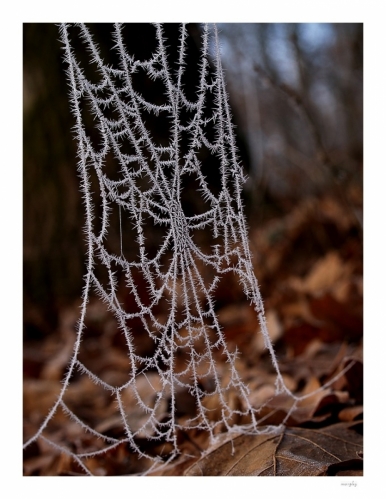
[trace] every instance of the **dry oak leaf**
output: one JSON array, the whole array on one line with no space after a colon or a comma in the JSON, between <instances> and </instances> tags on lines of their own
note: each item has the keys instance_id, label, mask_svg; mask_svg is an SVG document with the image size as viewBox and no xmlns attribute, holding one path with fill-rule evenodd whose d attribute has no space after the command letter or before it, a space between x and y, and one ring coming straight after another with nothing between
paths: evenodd
<instances>
[{"instance_id":1,"label":"dry oak leaf","mask_svg":"<svg viewBox=\"0 0 386 499\"><path fill-rule=\"evenodd\" d=\"M362 462L363 436L350 428L350 424L344 423L339 423L320 429L292 428L281 427L276 433L263 433L259 435L239 435L208 452L185 472L185 476L322 476L344 471L348 473L362 468Z\"/></svg>"}]
</instances>

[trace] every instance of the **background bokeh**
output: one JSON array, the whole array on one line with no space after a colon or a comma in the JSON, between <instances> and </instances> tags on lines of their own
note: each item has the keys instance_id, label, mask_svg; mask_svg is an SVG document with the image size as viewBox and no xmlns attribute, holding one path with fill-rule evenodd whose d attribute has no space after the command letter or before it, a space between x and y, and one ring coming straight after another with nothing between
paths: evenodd
<instances>
[{"instance_id":1,"label":"background bokeh","mask_svg":"<svg viewBox=\"0 0 386 499\"><path fill-rule=\"evenodd\" d=\"M219 24L224 66L241 159L249 178L245 187L245 201L251 232L271 220L283 218L306 199L317 199L327 193L336 198L357 221L355 228L350 228L350 236L361 240L362 201L363 35L363 24L230 24ZM26 340L37 340L46 336L56 327L60 309L80 297L84 270L84 213L78 188L76 145L71 134L73 122L68 103L68 87L57 25L52 24L24 24L23 43L23 196L23 278L24 334ZM139 57L151 50L154 43L154 27L141 24L131 24L126 29L127 45ZM200 38L200 25L192 24L188 28L191 35L189 58L187 66L192 73L190 92L194 92L196 82L193 72L198 59ZM292 252L292 256L302 248L311 251L326 238L334 238L334 231L310 227L308 241L298 241ZM99 24L91 26L104 56L111 57L111 25ZM177 25L167 24L165 30L172 57L178 38ZM263 279L261 284L269 295L271 285Z\"/></svg>"}]
</instances>

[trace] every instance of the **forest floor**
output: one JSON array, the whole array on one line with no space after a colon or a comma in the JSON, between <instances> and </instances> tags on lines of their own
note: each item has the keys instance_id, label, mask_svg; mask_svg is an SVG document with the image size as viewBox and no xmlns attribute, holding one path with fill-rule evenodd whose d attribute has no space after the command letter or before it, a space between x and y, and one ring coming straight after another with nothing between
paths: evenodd
<instances>
[{"instance_id":1,"label":"forest floor","mask_svg":"<svg viewBox=\"0 0 386 499\"><path fill-rule=\"evenodd\" d=\"M363 474L363 369L362 350L363 328L363 247L361 226L357 218L362 202L361 193L354 190L348 195L352 211L333 196L326 195L304 201L279 219L272 219L262 226L250 231L250 245L254 260L255 271L264 301L269 330L286 386L294 393L301 396L316 391L314 395L304 399L288 417L292 402L287 396L274 394L275 375L261 337L255 312L236 290L231 281L222 286L217 295L218 317L229 345L237 346L240 354L236 367L251 389L249 399L253 407L261 407L262 429L268 425L278 426L276 434L225 436L214 448L209 447L207 435L200 431L186 431L178 435L181 457L154 474L170 475L281 475L304 476L327 475L358 476ZM55 401L60 389L60 383L73 350L75 335L74 325L79 316L79 301L62 310L58 329L40 341L27 341L24 346L24 423L25 441L35 433ZM97 357L105 372L114 371L114 376L128 372L127 356L122 350L104 308L90 302L94 322L83 346L91 358ZM25 449L23 475L75 475L83 473L69 455L59 453L41 438ZM72 384L69 395L78 411L91 423L94 418L105 421L100 431L113 433L117 425L116 410L106 404L102 394L95 391L91 383L80 381ZM88 459L87 466L92 473L98 475L126 475L142 473L146 464L131 453L128 445L122 445L97 458ZM79 452L82 445L75 424L67 424L58 416L49 436L74 443ZM187 399L179 406L179 417L183 419L191 409L191 402ZM236 393L234 403L238 404Z\"/></svg>"}]
</instances>

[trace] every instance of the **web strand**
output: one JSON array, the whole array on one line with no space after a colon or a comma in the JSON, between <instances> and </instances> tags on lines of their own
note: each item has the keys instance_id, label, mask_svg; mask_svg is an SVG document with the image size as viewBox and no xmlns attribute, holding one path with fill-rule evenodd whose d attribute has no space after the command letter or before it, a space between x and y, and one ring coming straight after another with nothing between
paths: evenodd
<instances>
[{"instance_id":1,"label":"web strand","mask_svg":"<svg viewBox=\"0 0 386 499\"><path fill-rule=\"evenodd\" d=\"M263 303L253 269L241 196L244 176L238 160L231 116L221 63L220 50L216 26L205 25L203 29L196 100L189 100L184 91L184 83L188 33L185 25L181 25L176 71L170 68L162 24L155 26L156 48L149 60L138 60L129 54L124 44L123 27L116 23L113 35L119 66L114 68L104 62L88 28L82 24L77 27L98 79L91 82L75 56L70 37L73 27L62 23L60 30L65 56L78 149L80 186L86 213L87 267L81 312L73 355L58 399L38 432L25 446L40 437L59 408L86 431L108 443L106 450L124 442L139 456L161 462L161 458L142 451L137 442L138 437L171 443L168 460L178 455L177 430L194 428L207 431L213 439L221 429L259 433L257 410L250 405L248 391L235 366L237 352L230 352L216 313L214 293L226 273L234 273L238 278L259 319L263 336L277 374L277 388L290 394L283 382L265 322ZM116 387L108 384L79 360L89 300L93 293L106 304L125 340L129 365L126 382ZM79 418L64 402L71 379L77 371L114 397L124 436L121 440L104 436ZM140 71L164 88L165 102L151 101L135 87L134 78ZM185 214L182 200L185 179L194 179L204 208L196 214ZM167 117L170 124L168 143L157 143L146 123L146 114ZM202 171L200 153L204 149L211 155L220 180L218 192L214 192ZM196 405L196 413L182 424L178 420L177 398L184 389L192 396ZM154 346L152 356L141 355L129 324L133 320L140 320L143 336L150 338ZM88 106L102 141L95 147L85 125L83 105ZM112 214L117 208L119 213L119 247L115 253L109 241L113 223ZM127 309L120 301L118 276L124 276L125 286L133 298L133 308ZM148 236L157 227L163 232L157 251L149 257ZM130 224L131 241L138 248L133 258L125 258L126 219ZM103 454L103 448L78 455L67 448L51 442L54 447L63 448L79 463L88 456ZM214 421L204 401L212 398L217 400L219 419ZM200 245L194 237L200 230L210 233L211 245ZM231 389L237 391L242 408L233 409L227 395ZM218 365L221 357L228 369L227 384L222 382ZM112 156L119 176L110 176L106 168ZM235 415L249 418L249 425L238 426L233 423ZM139 273L145 284L147 300L140 291L135 276ZM162 304L167 313L162 321L156 310ZM142 416L131 420L130 407L134 407ZM103 268L107 277L103 281L98 274L97 268ZM213 109L207 101L208 95L213 96ZM94 198L95 189L99 192L99 205ZM188 151L183 149L182 143L189 143ZM96 213L101 214L97 224Z\"/></svg>"}]
</instances>

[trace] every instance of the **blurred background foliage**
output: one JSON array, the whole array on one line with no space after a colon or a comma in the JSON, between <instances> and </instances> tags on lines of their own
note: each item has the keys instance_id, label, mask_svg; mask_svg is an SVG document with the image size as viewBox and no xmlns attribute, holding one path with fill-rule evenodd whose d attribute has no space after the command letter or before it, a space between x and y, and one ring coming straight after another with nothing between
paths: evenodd
<instances>
[{"instance_id":1,"label":"blurred background foliage","mask_svg":"<svg viewBox=\"0 0 386 499\"><path fill-rule=\"evenodd\" d=\"M258 194L267 189L275 199L285 197L291 201L329 187L331 183L361 181L362 152L363 24L233 24L221 25L228 84L239 134L245 145L248 156L246 160L250 175L250 188Z\"/></svg>"},{"instance_id":2,"label":"blurred background foliage","mask_svg":"<svg viewBox=\"0 0 386 499\"><path fill-rule=\"evenodd\" d=\"M245 192L246 207L251 230L272 219L283 217L305 199L333 193L358 220L358 235L361 235L363 137L362 132L363 110L363 24L262 24L219 24L224 66L241 159L248 176ZM84 270L84 213L78 187L76 145L71 132L74 122L69 110L68 89L57 26L53 24L25 24L23 38L23 147L24 179L23 227L24 273L23 291L25 339L40 339L56 327L59 309L80 297ZM154 28L141 24L129 24L127 31L127 46L139 57L149 51L154 43ZM199 57L200 25L190 24L189 31L192 36L187 69L194 71ZM105 58L111 54L111 25L99 24L92 27ZM178 39L178 26L166 24L165 31L171 56ZM193 92L197 81L192 76L189 92Z\"/></svg>"}]
</instances>

